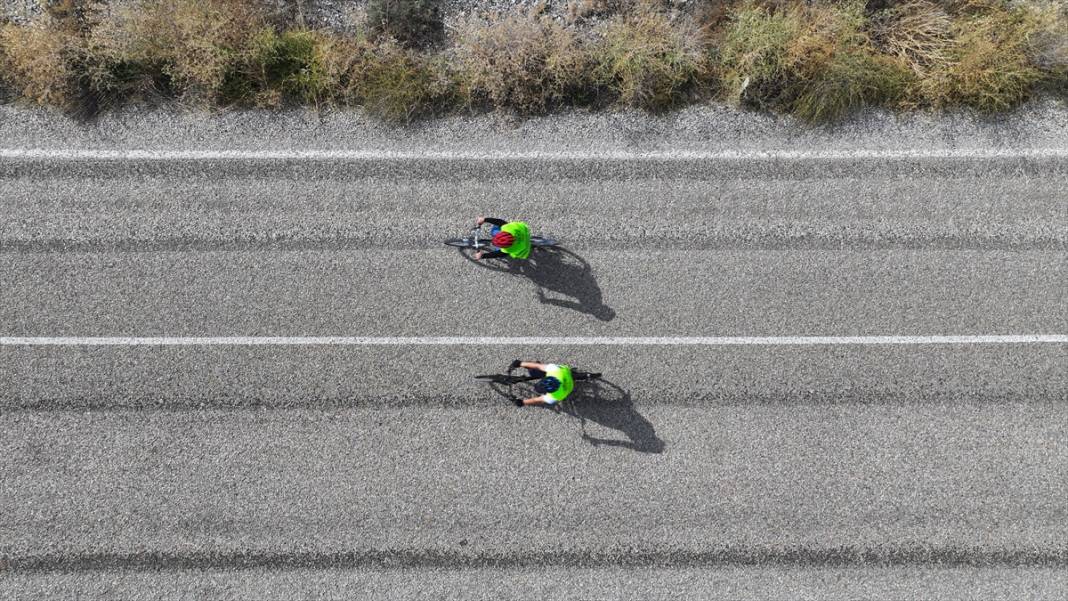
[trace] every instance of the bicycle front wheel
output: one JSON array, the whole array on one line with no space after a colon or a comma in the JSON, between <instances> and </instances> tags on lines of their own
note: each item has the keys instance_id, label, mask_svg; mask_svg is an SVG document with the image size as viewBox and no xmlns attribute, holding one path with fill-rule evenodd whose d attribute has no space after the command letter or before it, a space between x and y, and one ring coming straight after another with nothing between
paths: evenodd
<instances>
[{"instance_id":1,"label":"bicycle front wheel","mask_svg":"<svg viewBox=\"0 0 1068 601\"><path fill-rule=\"evenodd\" d=\"M509 385L519 384L530 380L528 377L509 374L492 374L488 375L482 375L474 376L475 379L505 385Z\"/></svg>"},{"instance_id":2,"label":"bicycle front wheel","mask_svg":"<svg viewBox=\"0 0 1068 601\"><path fill-rule=\"evenodd\" d=\"M475 248L476 246L474 238L468 237L463 238L458 238L448 239L444 241L445 245L461 248ZM477 239L477 246L480 248L486 248L490 246L492 240L486 239Z\"/></svg>"}]
</instances>

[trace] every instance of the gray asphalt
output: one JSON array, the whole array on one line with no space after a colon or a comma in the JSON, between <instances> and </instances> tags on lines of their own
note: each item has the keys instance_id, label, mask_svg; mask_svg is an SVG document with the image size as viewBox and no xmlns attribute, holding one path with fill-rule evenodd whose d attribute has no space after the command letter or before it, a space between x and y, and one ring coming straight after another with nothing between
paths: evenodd
<instances>
[{"instance_id":1,"label":"gray asphalt","mask_svg":"<svg viewBox=\"0 0 1068 601\"><path fill-rule=\"evenodd\" d=\"M830 598L898 601L923 599L1015 601L1024 590L1030 598L1059 598L1068 583L1065 570L1033 568L956 568L906 567L801 569L764 566L756 567L731 567L715 570L691 568L550 568L539 570L537 578L527 569L369 569L357 571L338 569L252 569L236 571L109 571L91 581L70 572L12 575L3 582L20 599L103 598L141 598L150 589L156 598L215 599L286 599L290 598L349 599L356 597L462 599L609 599L692 598L743 598L817 600Z\"/></svg>"},{"instance_id":2,"label":"gray asphalt","mask_svg":"<svg viewBox=\"0 0 1068 601\"><path fill-rule=\"evenodd\" d=\"M0 597L300 596L570 597L959 598L1061 598L1068 561L1068 344L1003 344L978 346L580 347L200 348L0 347ZM0 161L0 336L147 336L329 335L706 336L1066 334L1067 219L1065 160L1039 159L698 159L688 162L455 161L438 158L345 162ZM517 271L475 264L439 243L480 213L524 214L568 248ZM516 408L469 376L494 371L516 356L565 361L605 372L606 382L580 391L566 412ZM26 148L135 148L138 126L57 137L59 125L31 114L0 125ZM327 133L299 130L279 146L332 148L345 142L328 122ZM455 124L398 136L397 148L423 136L446 150L464 142ZM224 115L213 121L224 138L245 127L248 148L257 148L255 117ZM475 122L468 149L510 147L509 136ZM576 117L578 134L557 133L560 147L581 151L583 136L611 124ZM995 126L978 124L942 148L982 148ZM389 146L382 132L361 132L347 147L362 150ZM1039 125L1024 121L1017 130L1065 132L1063 114ZM751 127L768 146L790 150L788 136ZM811 133L796 146L832 149L832 134ZM695 117L691 112L649 126L667 132ZM630 152L655 147L656 136L624 143ZM603 225L604 240L590 239L585 221ZM209 126L187 117L193 141ZM898 147L890 132L868 149ZM923 130L923 121L897 126L906 133Z\"/></svg>"},{"instance_id":3,"label":"gray asphalt","mask_svg":"<svg viewBox=\"0 0 1068 601\"><path fill-rule=\"evenodd\" d=\"M437 248L443 238L464 234L475 214L500 207L502 198L516 215L535 215L538 229L565 239L570 249L593 250L606 243L614 250L633 249L969 248L1064 249L1068 244L1068 218L1063 207L1068 175L1061 158L1012 161L928 159L922 160L786 160L592 161L578 168L570 161L512 160L492 162L419 159L408 161L283 161L143 162L136 166L116 161L0 161L0 191L6 218L0 225L0 248L11 250L213 250L230 249L345 250ZM582 223L597 222L603 242L588 241Z\"/></svg>"},{"instance_id":4,"label":"gray asphalt","mask_svg":"<svg viewBox=\"0 0 1068 601\"><path fill-rule=\"evenodd\" d=\"M334 564L441 566L569 566L659 563L685 565L735 561L810 566L862 563L1064 566L1068 525L1062 520L1068 410L1061 404L894 406L635 407L619 397L612 413L587 401L577 408L584 420L547 410L517 411L512 407L414 411L407 409L114 412L16 412L3 416L5 484L21 492L0 506L5 518L2 536L13 567L89 567L96 564L226 567L230 564L329 567Z\"/></svg>"}]
</instances>

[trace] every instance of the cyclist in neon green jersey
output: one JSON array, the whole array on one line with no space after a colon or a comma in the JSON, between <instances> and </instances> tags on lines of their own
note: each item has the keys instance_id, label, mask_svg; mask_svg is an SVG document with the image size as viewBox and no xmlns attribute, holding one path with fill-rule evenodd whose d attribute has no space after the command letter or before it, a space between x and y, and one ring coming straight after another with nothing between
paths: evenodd
<instances>
[{"instance_id":1,"label":"cyclist in neon green jersey","mask_svg":"<svg viewBox=\"0 0 1068 601\"><path fill-rule=\"evenodd\" d=\"M489 223L493 226L491 230L493 246L498 249L491 252L480 251L473 255L475 259L491 258L507 256L514 259L527 259L532 251L530 229L527 223L520 221L513 221L509 222L502 219L479 217L475 223L480 226L484 223Z\"/></svg>"},{"instance_id":2,"label":"cyclist in neon green jersey","mask_svg":"<svg viewBox=\"0 0 1068 601\"><path fill-rule=\"evenodd\" d=\"M561 364L516 361L511 364L511 368L521 367L528 370L528 380L538 380L534 390L540 395L526 399L512 399L518 407L543 404L554 405L566 399L573 390L576 377L570 366ZM591 374L582 373L578 379L586 379Z\"/></svg>"}]
</instances>

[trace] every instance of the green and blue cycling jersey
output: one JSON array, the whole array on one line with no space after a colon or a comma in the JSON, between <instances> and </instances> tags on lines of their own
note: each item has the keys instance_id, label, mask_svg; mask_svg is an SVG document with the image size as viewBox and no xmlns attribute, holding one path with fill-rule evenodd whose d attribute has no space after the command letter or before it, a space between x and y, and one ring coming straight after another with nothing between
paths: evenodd
<instances>
[{"instance_id":1,"label":"green and blue cycling jersey","mask_svg":"<svg viewBox=\"0 0 1068 601\"><path fill-rule=\"evenodd\" d=\"M548 404L554 404L562 401L566 399L572 391L574 387L574 380L570 366L554 364L546 364L544 369L546 377L552 377L558 380L560 384L556 390L541 397L544 402Z\"/></svg>"}]
</instances>

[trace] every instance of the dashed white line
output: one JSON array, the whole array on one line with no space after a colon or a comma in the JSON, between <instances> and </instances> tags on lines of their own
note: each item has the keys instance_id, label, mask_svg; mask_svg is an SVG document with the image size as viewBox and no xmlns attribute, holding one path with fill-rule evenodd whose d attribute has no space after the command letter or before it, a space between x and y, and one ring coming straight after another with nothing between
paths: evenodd
<instances>
[{"instance_id":1,"label":"dashed white line","mask_svg":"<svg viewBox=\"0 0 1068 601\"><path fill-rule=\"evenodd\" d=\"M484 346L802 346L825 345L972 345L995 344L1068 344L1068 335L974 335L934 336L741 336L709 337L662 336L644 337L610 336L510 337L454 336L375 337L357 336L204 336L94 337L88 336L26 337L12 336L0 337L0 346Z\"/></svg>"}]
</instances>

